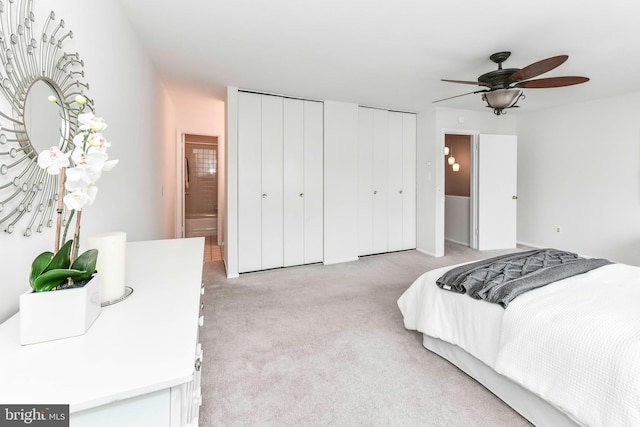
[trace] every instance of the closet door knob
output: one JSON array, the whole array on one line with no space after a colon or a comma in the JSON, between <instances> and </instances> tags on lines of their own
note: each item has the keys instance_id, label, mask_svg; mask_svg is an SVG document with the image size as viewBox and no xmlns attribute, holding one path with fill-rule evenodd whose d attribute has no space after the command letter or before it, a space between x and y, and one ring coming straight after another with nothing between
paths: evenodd
<instances>
[{"instance_id":1,"label":"closet door knob","mask_svg":"<svg viewBox=\"0 0 640 427\"><path fill-rule=\"evenodd\" d=\"M374 190L373 193L375 196L377 194L377 190Z\"/></svg>"},{"instance_id":2,"label":"closet door knob","mask_svg":"<svg viewBox=\"0 0 640 427\"><path fill-rule=\"evenodd\" d=\"M399 190L399 194L403 194L403 190Z\"/></svg>"},{"instance_id":3,"label":"closet door knob","mask_svg":"<svg viewBox=\"0 0 640 427\"><path fill-rule=\"evenodd\" d=\"M299 197L303 198L301 197L304 197L304 193L300 193L299 196Z\"/></svg>"},{"instance_id":4,"label":"closet door knob","mask_svg":"<svg viewBox=\"0 0 640 427\"><path fill-rule=\"evenodd\" d=\"M267 198L267 194L265 193L263 193L262 196L262 198Z\"/></svg>"}]
</instances>

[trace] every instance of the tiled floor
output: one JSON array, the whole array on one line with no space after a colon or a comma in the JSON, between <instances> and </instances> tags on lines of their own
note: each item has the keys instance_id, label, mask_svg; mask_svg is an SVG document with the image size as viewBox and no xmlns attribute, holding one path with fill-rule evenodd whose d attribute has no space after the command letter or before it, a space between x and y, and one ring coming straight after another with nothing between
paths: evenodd
<instances>
[{"instance_id":1,"label":"tiled floor","mask_svg":"<svg viewBox=\"0 0 640 427\"><path fill-rule=\"evenodd\" d=\"M205 262L216 261L222 261L222 256L221 247L216 245L216 243L212 237L213 236L209 236L205 238L204 260Z\"/></svg>"}]
</instances>

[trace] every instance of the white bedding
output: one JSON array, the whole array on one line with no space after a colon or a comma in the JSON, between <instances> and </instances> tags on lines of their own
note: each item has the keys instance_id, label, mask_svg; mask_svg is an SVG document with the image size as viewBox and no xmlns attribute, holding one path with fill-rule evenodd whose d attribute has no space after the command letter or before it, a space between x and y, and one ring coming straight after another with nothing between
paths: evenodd
<instances>
[{"instance_id":1,"label":"white bedding","mask_svg":"<svg viewBox=\"0 0 640 427\"><path fill-rule=\"evenodd\" d=\"M418 278L397 301L406 327L457 345L500 373L546 400L581 424L592 426L640 426L640 268L621 264L613 264L525 293L514 300L506 310L499 305L473 299L468 296L442 290L435 285L435 280L451 267L431 271Z\"/></svg>"},{"instance_id":2,"label":"white bedding","mask_svg":"<svg viewBox=\"0 0 640 427\"><path fill-rule=\"evenodd\" d=\"M457 345L489 366L494 367L499 345L499 335L504 310L500 305L473 299L466 295L440 289L435 285L435 281L453 266L430 271L419 277L407 291L397 301L404 318L405 327Z\"/></svg>"}]
</instances>

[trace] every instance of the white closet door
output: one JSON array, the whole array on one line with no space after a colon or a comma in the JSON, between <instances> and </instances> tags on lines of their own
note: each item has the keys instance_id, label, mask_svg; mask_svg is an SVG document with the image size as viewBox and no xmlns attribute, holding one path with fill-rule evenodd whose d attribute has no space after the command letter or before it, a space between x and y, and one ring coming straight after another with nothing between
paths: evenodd
<instances>
[{"instance_id":1,"label":"white closet door","mask_svg":"<svg viewBox=\"0 0 640 427\"><path fill-rule=\"evenodd\" d=\"M238 242L238 252L239 272L245 272L258 270L262 269L262 245L261 241L262 231L262 178L261 174L262 166L261 99L261 95L240 92L238 102Z\"/></svg>"},{"instance_id":2,"label":"white closet door","mask_svg":"<svg viewBox=\"0 0 640 427\"><path fill-rule=\"evenodd\" d=\"M397 112L389 112L389 133L388 156L388 189L387 193L388 211L388 251L397 251L403 249L403 154L403 113Z\"/></svg>"},{"instance_id":3,"label":"white closet door","mask_svg":"<svg viewBox=\"0 0 640 427\"><path fill-rule=\"evenodd\" d=\"M304 101L304 186L303 190L304 208L304 263L323 262L323 196L323 143L324 139L323 134L324 123L323 114L323 103L312 101Z\"/></svg>"},{"instance_id":4,"label":"white closet door","mask_svg":"<svg viewBox=\"0 0 640 427\"><path fill-rule=\"evenodd\" d=\"M262 246L262 269L274 268L283 266L283 98L272 96L262 95Z\"/></svg>"},{"instance_id":5,"label":"white closet door","mask_svg":"<svg viewBox=\"0 0 640 427\"><path fill-rule=\"evenodd\" d=\"M403 152L402 169L403 173L402 184L402 207L403 215L402 226L403 228L402 249L415 249L417 245L416 240L416 236L417 232L416 227L416 167L417 118L416 114L404 113L402 122L403 128Z\"/></svg>"},{"instance_id":6,"label":"white closet door","mask_svg":"<svg viewBox=\"0 0 640 427\"><path fill-rule=\"evenodd\" d=\"M284 266L300 265L304 263L304 169L304 132L303 123L304 105L302 100L284 99L284 207Z\"/></svg>"},{"instance_id":7,"label":"white closet door","mask_svg":"<svg viewBox=\"0 0 640 427\"><path fill-rule=\"evenodd\" d=\"M374 110L370 108L359 107L358 167L358 256L373 254L373 146L373 128Z\"/></svg>"},{"instance_id":8,"label":"white closet door","mask_svg":"<svg viewBox=\"0 0 640 427\"><path fill-rule=\"evenodd\" d=\"M388 198L387 194L388 188L388 164L389 116L389 111L374 109L373 112L374 117L373 122L373 253L382 253L388 251Z\"/></svg>"}]
</instances>

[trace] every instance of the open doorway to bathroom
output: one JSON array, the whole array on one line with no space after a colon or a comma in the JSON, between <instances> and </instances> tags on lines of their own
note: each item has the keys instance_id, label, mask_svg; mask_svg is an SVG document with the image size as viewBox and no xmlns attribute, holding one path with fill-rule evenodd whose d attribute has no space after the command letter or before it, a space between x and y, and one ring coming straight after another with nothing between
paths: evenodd
<instances>
[{"instance_id":1,"label":"open doorway to bathroom","mask_svg":"<svg viewBox=\"0 0 640 427\"><path fill-rule=\"evenodd\" d=\"M184 134L184 163L183 167L184 187L184 222L184 237L205 237L205 260L215 260L219 258L220 250L218 242L218 137L190 134Z\"/></svg>"},{"instance_id":2,"label":"open doorway to bathroom","mask_svg":"<svg viewBox=\"0 0 640 427\"><path fill-rule=\"evenodd\" d=\"M471 224L472 202L472 160L471 156L472 140L472 135L458 134L447 134L445 136L445 157L444 162L445 174L445 240L467 246L472 246Z\"/></svg>"}]
</instances>

